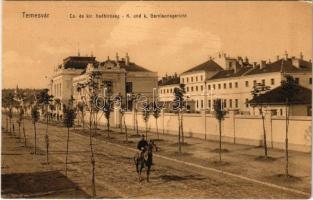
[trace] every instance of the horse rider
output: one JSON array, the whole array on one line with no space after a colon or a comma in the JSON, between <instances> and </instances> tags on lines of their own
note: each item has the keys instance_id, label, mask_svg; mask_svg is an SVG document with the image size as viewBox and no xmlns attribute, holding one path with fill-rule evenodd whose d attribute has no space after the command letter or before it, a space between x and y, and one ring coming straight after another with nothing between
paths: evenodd
<instances>
[{"instance_id":1,"label":"horse rider","mask_svg":"<svg viewBox=\"0 0 313 200\"><path fill-rule=\"evenodd\" d=\"M152 151L153 153L153 148L156 148L157 149L156 145L155 145L153 140L149 140L147 148L148 150L149 155L150 153L151 159L151 163L153 166L153 156Z\"/></svg>"},{"instance_id":2,"label":"horse rider","mask_svg":"<svg viewBox=\"0 0 313 200\"><path fill-rule=\"evenodd\" d=\"M143 154L148 146L148 142L145 140L145 136L143 135L142 135L141 140L138 142L137 147L137 148L140 152L140 157L143 158Z\"/></svg>"}]
</instances>

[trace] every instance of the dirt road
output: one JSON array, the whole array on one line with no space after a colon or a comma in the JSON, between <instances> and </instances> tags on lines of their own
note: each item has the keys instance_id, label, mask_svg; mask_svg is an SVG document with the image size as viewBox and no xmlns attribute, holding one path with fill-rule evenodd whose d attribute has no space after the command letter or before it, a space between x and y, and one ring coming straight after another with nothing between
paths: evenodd
<instances>
[{"instance_id":1,"label":"dirt road","mask_svg":"<svg viewBox=\"0 0 313 200\"><path fill-rule=\"evenodd\" d=\"M97 197L142 198L308 198L308 196L267 186L249 181L229 176L224 174L211 172L205 170L158 157L153 158L155 164L152 168L150 183L144 181L139 183L135 170L133 159L134 152L126 148L112 144L106 140L98 139L93 139L96 155L96 185ZM69 166L68 178L79 186L83 190L89 194L91 193L91 172L89 142L88 136L76 133L72 130L70 134L69 155ZM57 171L59 170L64 174L65 166L65 156L67 132L65 128L53 126L49 126L50 148L50 166ZM45 163L45 124L38 124L37 144L40 149L38 158L41 163ZM33 127L29 120L26 123L26 130L28 146L33 146L34 141Z\"/></svg>"}]
</instances>

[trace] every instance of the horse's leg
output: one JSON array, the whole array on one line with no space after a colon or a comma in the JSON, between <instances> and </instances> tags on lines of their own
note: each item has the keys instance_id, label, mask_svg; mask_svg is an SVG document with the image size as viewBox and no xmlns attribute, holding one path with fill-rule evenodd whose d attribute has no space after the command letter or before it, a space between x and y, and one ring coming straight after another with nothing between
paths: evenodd
<instances>
[{"instance_id":1,"label":"horse's leg","mask_svg":"<svg viewBox=\"0 0 313 200\"><path fill-rule=\"evenodd\" d=\"M136 168L137 175L140 183L141 180L140 173L141 173L139 168L140 162L138 156L135 156L134 159L135 164Z\"/></svg>"},{"instance_id":2,"label":"horse's leg","mask_svg":"<svg viewBox=\"0 0 313 200\"><path fill-rule=\"evenodd\" d=\"M147 166L147 182L149 182L149 178L151 167L151 165L149 163Z\"/></svg>"}]
</instances>

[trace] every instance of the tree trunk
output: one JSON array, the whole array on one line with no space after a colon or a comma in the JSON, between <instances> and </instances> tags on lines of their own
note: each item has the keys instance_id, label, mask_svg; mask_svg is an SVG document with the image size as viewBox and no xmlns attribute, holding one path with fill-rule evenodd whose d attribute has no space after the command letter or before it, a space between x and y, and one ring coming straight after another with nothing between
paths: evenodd
<instances>
[{"instance_id":1,"label":"tree trunk","mask_svg":"<svg viewBox=\"0 0 313 200\"><path fill-rule=\"evenodd\" d=\"M23 128L24 141L24 145L26 148L26 136L24 122L24 118L23 120L23 126L22 130Z\"/></svg>"},{"instance_id":2,"label":"tree trunk","mask_svg":"<svg viewBox=\"0 0 313 200\"><path fill-rule=\"evenodd\" d=\"M48 119L49 121L48 116L47 114L46 119L46 135L45 139L46 145L46 160L48 164L49 162L49 143L48 128Z\"/></svg>"},{"instance_id":3,"label":"tree trunk","mask_svg":"<svg viewBox=\"0 0 313 200\"><path fill-rule=\"evenodd\" d=\"M92 197L94 198L96 196L95 181L95 162L93 149L92 138L92 109L90 112L90 121L89 125L90 141L90 145L91 157L92 173Z\"/></svg>"},{"instance_id":4,"label":"tree trunk","mask_svg":"<svg viewBox=\"0 0 313 200\"><path fill-rule=\"evenodd\" d=\"M21 138L21 131L20 130L21 122L19 122L18 125L18 132L19 142Z\"/></svg>"},{"instance_id":5,"label":"tree trunk","mask_svg":"<svg viewBox=\"0 0 313 200\"><path fill-rule=\"evenodd\" d=\"M123 132L123 127L122 120L123 116L121 116L120 121L120 129L121 135Z\"/></svg>"},{"instance_id":6,"label":"tree trunk","mask_svg":"<svg viewBox=\"0 0 313 200\"><path fill-rule=\"evenodd\" d=\"M66 162L65 162L66 164L65 169L65 173L67 177L67 171L68 157L69 142L69 126L68 128L67 140L66 153Z\"/></svg>"},{"instance_id":7,"label":"tree trunk","mask_svg":"<svg viewBox=\"0 0 313 200\"><path fill-rule=\"evenodd\" d=\"M138 125L137 112L137 110L135 114L136 116L136 122L135 120L136 124L136 134L139 135Z\"/></svg>"},{"instance_id":8,"label":"tree trunk","mask_svg":"<svg viewBox=\"0 0 313 200\"><path fill-rule=\"evenodd\" d=\"M159 141L160 138L159 137L158 124L158 118L154 118L156 119L156 125L157 137Z\"/></svg>"},{"instance_id":9,"label":"tree trunk","mask_svg":"<svg viewBox=\"0 0 313 200\"><path fill-rule=\"evenodd\" d=\"M82 126L83 130L85 130L85 126L84 113L82 113Z\"/></svg>"},{"instance_id":10,"label":"tree trunk","mask_svg":"<svg viewBox=\"0 0 313 200\"><path fill-rule=\"evenodd\" d=\"M124 119L124 125L125 131L126 141L128 144L128 138L127 127L125 119L125 116Z\"/></svg>"},{"instance_id":11,"label":"tree trunk","mask_svg":"<svg viewBox=\"0 0 313 200\"><path fill-rule=\"evenodd\" d=\"M221 163L222 159L221 155L222 153L222 137L221 124L221 120L219 120L219 160Z\"/></svg>"},{"instance_id":12,"label":"tree trunk","mask_svg":"<svg viewBox=\"0 0 313 200\"><path fill-rule=\"evenodd\" d=\"M178 138L178 142L179 152L180 154L182 150L181 149L181 129L180 116L178 112L178 123L179 127Z\"/></svg>"},{"instance_id":13,"label":"tree trunk","mask_svg":"<svg viewBox=\"0 0 313 200\"><path fill-rule=\"evenodd\" d=\"M148 138L148 134L147 131L148 133L147 128L147 120L145 123L145 129L146 141Z\"/></svg>"},{"instance_id":14,"label":"tree trunk","mask_svg":"<svg viewBox=\"0 0 313 200\"><path fill-rule=\"evenodd\" d=\"M181 134L182 144L184 144L184 137L183 124L183 116L181 113L181 121L180 119L181 127Z\"/></svg>"},{"instance_id":15,"label":"tree trunk","mask_svg":"<svg viewBox=\"0 0 313 200\"><path fill-rule=\"evenodd\" d=\"M12 133L12 128L11 130L12 126L12 121L10 116L9 121L9 132Z\"/></svg>"},{"instance_id":16,"label":"tree trunk","mask_svg":"<svg viewBox=\"0 0 313 200\"><path fill-rule=\"evenodd\" d=\"M35 122L33 123L34 127L35 138L34 139L35 141L34 154L36 154L36 141L37 143L36 139L37 135L36 130L36 123Z\"/></svg>"},{"instance_id":17,"label":"tree trunk","mask_svg":"<svg viewBox=\"0 0 313 200\"><path fill-rule=\"evenodd\" d=\"M289 170L288 163L289 165L288 161L289 162L288 158L289 160L288 155L289 157L288 152L288 101L287 99L286 108L286 128L285 143L285 161L286 159L285 166L285 174L287 178L289 175Z\"/></svg>"},{"instance_id":18,"label":"tree trunk","mask_svg":"<svg viewBox=\"0 0 313 200\"><path fill-rule=\"evenodd\" d=\"M268 156L267 145L266 133L265 126L265 120L263 115L263 111L261 111L262 121L263 129L263 133L264 147L265 158L269 157Z\"/></svg>"},{"instance_id":19,"label":"tree trunk","mask_svg":"<svg viewBox=\"0 0 313 200\"><path fill-rule=\"evenodd\" d=\"M110 123L108 119L107 122L107 129L108 135L108 139L110 139Z\"/></svg>"},{"instance_id":20,"label":"tree trunk","mask_svg":"<svg viewBox=\"0 0 313 200\"><path fill-rule=\"evenodd\" d=\"M9 133L9 129L8 122L9 120L7 116L6 121L6 129Z\"/></svg>"}]
</instances>

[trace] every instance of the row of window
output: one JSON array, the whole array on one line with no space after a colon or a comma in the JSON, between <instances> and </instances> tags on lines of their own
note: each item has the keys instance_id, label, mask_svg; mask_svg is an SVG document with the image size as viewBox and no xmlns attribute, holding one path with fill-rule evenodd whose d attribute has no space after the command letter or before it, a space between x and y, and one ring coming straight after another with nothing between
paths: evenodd
<instances>
[{"instance_id":1,"label":"row of window","mask_svg":"<svg viewBox=\"0 0 313 200\"><path fill-rule=\"evenodd\" d=\"M239 86L238 82L229 82L228 84L226 83L221 83L208 85L208 90L225 89L227 89L238 88ZM187 86L186 88L186 92L202 91L204 90L204 86L202 85L198 86ZM270 83L267 83L265 79L262 79L260 83L264 85L275 85L275 80L273 77L271 80L270 78ZM173 93L175 89L171 88L169 89L161 89L160 92L162 94L169 93ZM245 81L245 87L250 87L250 83L249 81ZM295 81L298 85L299 83L299 78L295 78ZM253 80L253 86L257 84L257 80ZM312 78L309 78L309 84L312 84Z\"/></svg>"},{"instance_id":2,"label":"row of window","mask_svg":"<svg viewBox=\"0 0 313 200\"><path fill-rule=\"evenodd\" d=\"M170 88L166 89L160 89L160 94L165 94L172 93L170 94L174 93L174 88Z\"/></svg>"},{"instance_id":3,"label":"row of window","mask_svg":"<svg viewBox=\"0 0 313 200\"><path fill-rule=\"evenodd\" d=\"M189 79L191 83L194 82L203 81L203 75L199 75L201 76L193 76L180 79L182 80L182 83L189 83Z\"/></svg>"},{"instance_id":4,"label":"row of window","mask_svg":"<svg viewBox=\"0 0 313 200\"><path fill-rule=\"evenodd\" d=\"M223 98L222 103L223 101L222 106L224 109L229 108L239 108L239 100L237 99L224 99ZM197 109L202 108L204 108L204 101L202 100L196 100L196 107ZM207 108L208 106L208 108L212 108L216 102L216 100L208 100ZM245 99L245 105L247 109L249 107L248 100L249 99Z\"/></svg>"}]
</instances>

